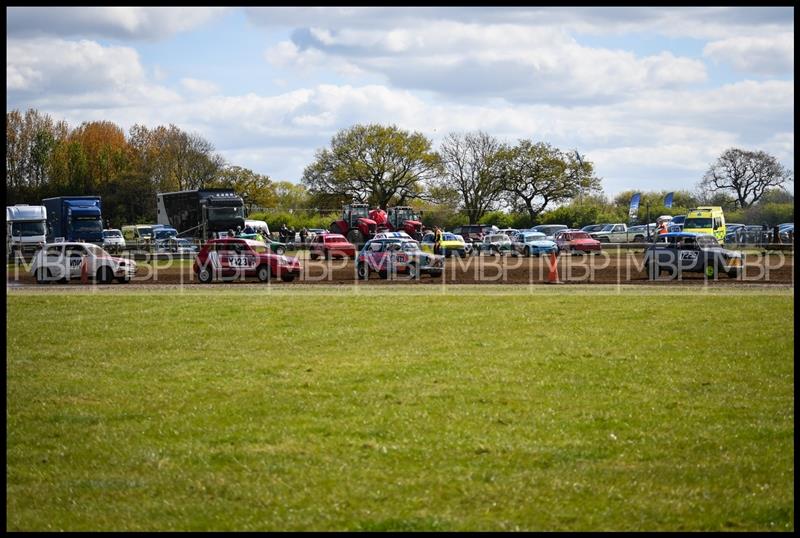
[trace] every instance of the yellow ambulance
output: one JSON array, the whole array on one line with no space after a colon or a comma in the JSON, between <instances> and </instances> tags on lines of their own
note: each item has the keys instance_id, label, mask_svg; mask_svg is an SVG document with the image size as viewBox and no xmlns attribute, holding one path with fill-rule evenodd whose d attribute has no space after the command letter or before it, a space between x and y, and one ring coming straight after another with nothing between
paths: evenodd
<instances>
[{"instance_id":1,"label":"yellow ambulance","mask_svg":"<svg viewBox=\"0 0 800 538\"><path fill-rule=\"evenodd\" d=\"M720 206L701 206L689 211L684 222L682 231L686 232L708 234L712 235L721 243L724 241L726 230L725 220L723 211Z\"/></svg>"}]
</instances>

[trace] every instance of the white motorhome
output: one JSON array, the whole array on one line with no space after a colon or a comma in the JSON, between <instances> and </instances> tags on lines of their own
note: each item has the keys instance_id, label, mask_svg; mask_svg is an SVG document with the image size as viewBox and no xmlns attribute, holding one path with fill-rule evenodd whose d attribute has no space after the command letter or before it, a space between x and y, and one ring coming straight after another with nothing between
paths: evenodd
<instances>
[{"instance_id":1,"label":"white motorhome","mask_svg":"<svg viewBox=\"0 0 800 538\"><path fill-rule=\"evenodd\" d=\"M17 204L13 206L7 206L6 220L7 224L7 252L10 257L15 255L14 253L20 251L23 255L35 253L46 242L46 232L47 214L44 206L38 205Z\"/></svg>"}]
</instances>

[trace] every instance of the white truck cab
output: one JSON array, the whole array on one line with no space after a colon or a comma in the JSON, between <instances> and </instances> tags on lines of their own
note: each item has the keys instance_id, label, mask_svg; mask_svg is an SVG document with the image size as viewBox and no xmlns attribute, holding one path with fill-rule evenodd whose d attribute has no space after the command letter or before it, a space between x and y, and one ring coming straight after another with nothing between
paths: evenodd
<instances>
[{"instance_id":1,"label":"white truck cab","mask_svg":"<svg viewBox=\"0 0 800 538\"><path fill-rule=\"evenodd\" d=\"M45 207L23 204L18 204L13 206L7 206L6 220L7 224L7 253L11 258L17 252L24 254L31 254L37 251L46 241L46 231L47 215Z\"/></svg>"}]
</instances>

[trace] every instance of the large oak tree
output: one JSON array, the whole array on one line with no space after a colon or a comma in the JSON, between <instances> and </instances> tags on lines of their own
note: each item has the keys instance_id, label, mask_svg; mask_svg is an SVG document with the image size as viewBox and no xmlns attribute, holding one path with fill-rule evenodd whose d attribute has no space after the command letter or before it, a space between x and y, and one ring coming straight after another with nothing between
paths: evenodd
<instances>
[{"instance_id":1,"label":"large oak tree","mask_svg":"<svg viewBox=\"0 0 800 538\"><path fill-rule=\"evenodd\" d=\"M332 138L330 148L318 150L314 162L304 169L302 181L313 198L348 201L353 200L370 204L384 209L392 204L403 204L420 195L424 188L439 172L440 166L437 154L431 150L431 142L420 133L406 131L394 126L385 126L377 124L359 125L340 131Z\"/></svg>"}]
</instances>

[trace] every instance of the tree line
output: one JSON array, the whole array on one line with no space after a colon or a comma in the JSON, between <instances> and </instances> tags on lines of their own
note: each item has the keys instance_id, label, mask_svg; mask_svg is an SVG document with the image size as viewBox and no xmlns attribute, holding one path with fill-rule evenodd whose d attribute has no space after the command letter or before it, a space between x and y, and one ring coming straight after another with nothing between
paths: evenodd
<instances>
[{"instance_id":1,"label":"tree line","mask_svg":"<svg viewBox=\"0 0 800 538\"><path fill-rule=\"evenodd\" d=\"M312 162L304 170L300 183L270 180L269 176L227 162L206 138L171 125L152 128L137 124L126 131L109 121L85 122L74 128L32 108L24 113L15 110L7 113L7 203L36 203L43 198L64 195L101 195L109 225L155 222L155 193L207 187L231 187L244 197L249 213L273 226L285 221L296 227L327 227L329 219L350 201L366 202L372 207L411 205L420 210L427 225L450 226L475 222L523 226L551 222L579 225L603 221L628 221L627 208L633 191L620 193L610 201L603 193L592 162L574 150L564 150L543 142L524 139L510 145L484 132L449 133L435 150L432 141L421 133L403 130L394 125L360 124L336 132L329 146L318 150ZM673 208L666 210L661 192L643 193L639 217L648 205L654 213L673 213L704 203L712 203L757 219L765 216L752 208L781 205L769 218L786 218L786 206L794 200L784 187L793 177L774 157L764 152L731 148L711 165L694 192L676 191Z\"/></svg>"}]
</instances>

